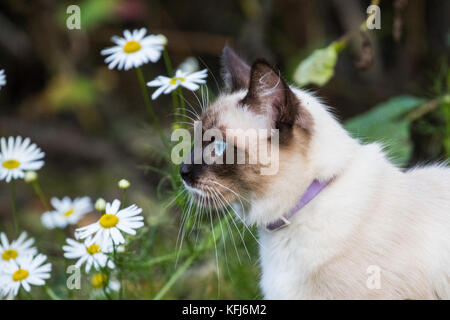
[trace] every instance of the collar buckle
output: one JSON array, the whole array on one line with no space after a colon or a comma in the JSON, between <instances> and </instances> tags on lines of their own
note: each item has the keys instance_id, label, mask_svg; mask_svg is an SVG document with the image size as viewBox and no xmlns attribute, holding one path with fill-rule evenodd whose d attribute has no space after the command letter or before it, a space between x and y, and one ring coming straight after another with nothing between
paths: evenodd
<instances>
[{"instance_id":1,"label":"collar buckle","mask_svg":"<svg viewBox=\"0 0 450 320\"><path fill-rule=\"evenodd\" d=\"M275 221L265 226L265 229L269 232L273 232L281 229L286 227L291 224L290 219L322 191L334 178L322 182L318 180L314 180L307 189L305 193L301 197L295 207L290 210L290 212L284 215Z\"/></svg>"},{"instance_id":2,"label":"collar buckle","mask_svg":"<svg viewBox=\"0 0 450 320\"><path fill-rule=\"evenodd\" d=\"M265 227L266 231L270 232L271 233L277 231L286 227L292 223L288 220L288 219L283 216L276 222L277 226L272 225L268 225ZM283 223L280 223L281 222Z\"/></svg>"}]
</instances>

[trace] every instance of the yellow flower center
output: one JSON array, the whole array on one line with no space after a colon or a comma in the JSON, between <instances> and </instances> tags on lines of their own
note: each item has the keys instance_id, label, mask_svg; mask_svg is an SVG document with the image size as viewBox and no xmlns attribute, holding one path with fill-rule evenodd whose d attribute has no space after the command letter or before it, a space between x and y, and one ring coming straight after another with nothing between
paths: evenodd
<instances>
[{"instance_id":1,"label":"yellow flower center","mask_svg":"<svg viewBox=\"0 0 450 320\"><path fill-rule=\"evenodd\" d=\"M17 271L15 271L12 277L13 281L21 281L25 279L29 276L29 272L27 270L19 268Z\"/></svg>"},{"instance_id":2,"label":"yellow flower center","mask_svg":"<svg viewBox=\"0 0 450 320\"><path fill-rule=\"evenodd\" d=\"M6 251L5 249L2 255L2 259L6 261L17 258L18 254L18 252L16 250L12 249L7 249Z\"/></svg>"},{"instance_id":3,"label":"yellow flower center","mask_svg":"<svg viewBox=\"0 0 450 320\"><path fill-rule=\"evenodd\" d=\"M141 48L141 46L139 42L132 40L133 41L128 41L124 46L123 48L124 52L130 54L128 53L133 53L139 51Z\"/></svg>"},{"instance_id":4,"label":"yellow flower center","mask_svg":"<svg viewBox=\"0 0 450 320\"><path fill-rule=\"evenodd\" d=\"M171 85L174 85L178 82L176 81L184 82L185 80L185 78L183 77L175 77L171 79L170 82Z\"/></svg>"},{"instance_id":5,"label":"yellow flower center","mask_svg":"<svg viewBox=\"0 0 450 320\"><path fill-rule=\"evenodd\" d=\"M108 279L107 275L102 273L98 273L93 276L91 282L94 288L103 288L107 285L108 281Z\"/></svg>"},{"instance_id":6,"label":"yellow flower center","mask_svg":"<svg viewBox=\"0 0 450 320\"><path fill-rule=\"evenodd\" d=\"M87 252L91 255L93 255L100 252L100 246L97 244L94 244L90 245L90 246L86 248Z\"/></svg>"},{"instance_id":7,"label":"yellow flower center","mask_svg":"<svg viewBox=\"0 0 450 320\"><path fill-rule=\"evenodd\" d=\"M67 211L63 214L64 217L68 217L74 213L74 209L71 209Z\"/></svg>"},{"instance_id":8,"label":"yellow flower center","mask_svg":"<svg viewBox=\"0 0 450 320\"><path fill-rule=\"evenodd\" d=\"M3 165L4 168L9 169L9 170L18 168L20 166L20 162L16 160L7 160L5 161L4 161L2 165Z\"/></svg>"},{"instance_id":9,"label":"yellow flower center","mask_svg":"<svg viewBox=\"0 0 450 320\"><path fill-rule=\"evenodd\" d=\"M104 214L100 219L99 224L104 228L111 228L116 226L119 221L118 217L116 215L112 214Z\"/></svg>"}]
</instances>

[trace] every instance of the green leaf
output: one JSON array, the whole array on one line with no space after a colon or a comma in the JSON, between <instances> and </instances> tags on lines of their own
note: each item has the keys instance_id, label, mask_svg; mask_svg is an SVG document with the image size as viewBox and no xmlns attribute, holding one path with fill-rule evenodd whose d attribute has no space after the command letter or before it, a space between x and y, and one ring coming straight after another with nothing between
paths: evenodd
<instances>
[{"instance_id":1,"label":"green leaf","mask_svg":"<svg viewBox=\"0 0 450 320\"><path fill-rule=\"evenodd\" d=\"M80 4L81 12L81 25L87 29L93 29L104 22L108 20L112 17L115 10L117 6L117 0L97 0L95 1L85 0Z\"/></svg>"},{"instance_id":2,"label":"green leaf","mask_svg":"<svg viewBox=\"0 0 450 320\"><path fill-rule=\"evenodd\" d=\"M406 165L410 157L412 149L412 144L410 138L409 121L405 115L426 101L427 100L421 98L410 96L400 96L391 99L383 103L376 106L371 110L361 115L354 117L345 123L345 127L354 137L359 138L366 142L370 142L379 141L386 145L387 153L400 165Z\"/></svg>"},{"instance_id":3,"label":"green leaf","mask_svg":"<svg viewBox=\"0 0 450 320\"><path fill-rule=\"evenodd\" d=\"M299 64L294 73L293 79L298 85L303 86L310 84L315 84L321 86L327 83L334 74L334 68L338 57L338 53L345 47L346 43L342 41L335 41L325 48L316 50L308 57Z\"/></svg>"},{"instance_id":4,"label":"green leaf","mask_svg":"<svg viewBox=\"0 0 450 320\"><path fill-rule=\"evenodd\" d=\"M85 76L73 74L70 74L54 78L47 89L47 95L49 102L49 106L55 109L60 110L70 108L79 108L92 107L95 103L98 97L98 94L96 86L93 80Z\"/></svg>"}]
</instances>

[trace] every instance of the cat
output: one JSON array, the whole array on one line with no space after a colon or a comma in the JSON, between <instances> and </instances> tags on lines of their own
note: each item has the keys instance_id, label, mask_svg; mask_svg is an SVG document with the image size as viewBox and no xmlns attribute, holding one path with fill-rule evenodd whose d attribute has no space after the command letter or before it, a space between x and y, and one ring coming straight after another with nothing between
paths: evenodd
<instances>
[{"instance_id":1,"label":"cat","mask_svg":"<svg viewBox=\"0 0 450 320\"><path fill-rule=\"evenodd\" d=\"M184 184L194 198L209 204L208 199L220 197L223 205L232 204L247 225L258 225L259 253L262 272L260 286L265 299L450 299L450 169L443 164L402 170L391 162L379 143L364 144L349 135L320 100L306 91L290 86L270 64L261 58L249 66L229 47L225 47L221 58L225 89L201 115L201 124L203 132L213 127L219 129L226 136L225 130L232 128L278 130L278 171L271 175L260 175L261 163L226 164L192 164L194 155L189 155L181 165L180 174ZM239 151L248 152L245 146L227 138L221 145L233 154ZM225 155L213 148L216 157ZM263 139L272 143L270 134Z\"/></svg>"}]
</instances>

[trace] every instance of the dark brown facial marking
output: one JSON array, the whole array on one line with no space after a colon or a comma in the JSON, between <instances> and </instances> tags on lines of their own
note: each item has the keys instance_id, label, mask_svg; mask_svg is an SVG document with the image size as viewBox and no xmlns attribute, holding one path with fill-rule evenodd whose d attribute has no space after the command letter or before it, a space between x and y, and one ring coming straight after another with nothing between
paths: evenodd
<instances>
[{"instance_id":1,"label":"dark brown facial marking","mask_svg":"<svg viewBox=\"0 0 450 320\"><path fill-rule=\"evenodd\" d=\"M280 144L287 142L292 136L292 129L294 125L298 126L304 130L306 134L311 134L313 127L312 117L306 109L301 106L301 102L279 74L273 67L264 60L260 59L253 64L251 70L250 82L248 92L242 101L242 104L249 106L255 113L266 114L271 117L275 128L280 130Z\"/></svg>"}]
</instances>

